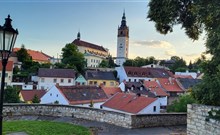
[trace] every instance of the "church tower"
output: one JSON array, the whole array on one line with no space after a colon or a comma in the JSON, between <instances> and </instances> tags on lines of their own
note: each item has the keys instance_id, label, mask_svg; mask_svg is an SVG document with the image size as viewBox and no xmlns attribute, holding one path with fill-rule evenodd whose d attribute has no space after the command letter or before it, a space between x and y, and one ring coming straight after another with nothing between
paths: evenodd
<instances>
[{"instance_id":1,"label":"church tower","mask_svg":"<svg viewBox=\"0 0 220 135\"><path fill-rule=\"evenodd\" d=\"M125 10L122 17L121 26L118 27L117 45L117 51L116 64L122 66L124 62L128 59L129 43L129 29L127 25L126 24L126 23Z\"/></svg>"}]
</instances>

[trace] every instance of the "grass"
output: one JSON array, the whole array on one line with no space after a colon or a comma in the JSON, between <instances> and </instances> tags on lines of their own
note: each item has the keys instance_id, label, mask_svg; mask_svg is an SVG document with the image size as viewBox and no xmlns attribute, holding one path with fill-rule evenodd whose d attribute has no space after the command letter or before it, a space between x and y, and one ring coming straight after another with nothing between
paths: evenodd
<instances>
[{"instance_id":1,"label":"grass","mask_svg":"<svg viewBox=\"0 0 220 135\"><path fill-rule=\"evenodd\" d=\"M3 135L14 132L24 132L28 134L29 135L89 135L92 133L86 128L81 126L77 126L72 124L59 122L43 121L4 121L3 124Z\"/></svg>"}]
</instances>

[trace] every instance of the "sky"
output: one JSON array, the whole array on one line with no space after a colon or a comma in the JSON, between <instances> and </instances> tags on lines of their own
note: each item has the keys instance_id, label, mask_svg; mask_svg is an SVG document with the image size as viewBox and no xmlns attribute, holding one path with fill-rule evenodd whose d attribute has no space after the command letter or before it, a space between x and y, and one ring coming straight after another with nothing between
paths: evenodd
<instances>
[{"instance_id":1,"label":"sky","mask_svg":"<svg viewBox=\"0 0 220 135\"><path fill-rule=\"evenodd\" d=\"M123 13L125 10L126 19L129 30L129 58L133 59L138 56L144 58L153 56L157 59L170 59L171 56L177 56L181 57L188 62L193 61L201 56L201 53L205 52L204 36L197 41L193 41L186 36L181 26L175 26L173 32L166 35L163 35L156 31L154 26L154 22L150 22L147 15L149 9L148 4L149 0L0 0L0 25L4 25L5 19L10 13L13 28L17 28L19 32L15 47L20 47L23 43L26 49L41 51L51 56L57 57L62 54L62 49L67 43L71 43L77 36L77 32L81 32L81 40L102 46L109 49L111 56L116 57L117 35L117 29L121 22Z\"/></svg>"}]
</instances>

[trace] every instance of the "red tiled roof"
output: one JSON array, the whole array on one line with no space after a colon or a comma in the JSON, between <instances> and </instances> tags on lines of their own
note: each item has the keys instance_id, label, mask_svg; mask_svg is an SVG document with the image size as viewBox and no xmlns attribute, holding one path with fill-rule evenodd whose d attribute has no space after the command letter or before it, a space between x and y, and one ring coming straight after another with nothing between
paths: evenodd
<instances>
[{"instance_id":1,"label":"red tiled roof","mask_svg":"<svg viewBox=\"0 0 220 135\"><path fill-rule=\"evenodd\" d=\"M136 114L152 103L157 100L156 98L152 98L144 96L138 96L134 94L122 93L117 93L110 99L103 104L104 107L107 107L113 109L130 113Z\"/></svg>"},{"instance_id":2,"label":"red tiled roof","mask_svg":"<svg viewBox=\"0 0 220 135\"><path fill-rule=\"evenodd\" d=\"M47 55L42 52L32 50L28 49L27 48L27 53L31 56L33 61L45 62L49 62L50 56ZM19 48L14 48L13 51L16 52L21 49Z\"/></svg>"},{"instance_id":3,"label":"red tiled roof","mask_svg":"<svg viewBox=\"0 0 220 135\"><path fill-rule=\"evenodd\" d=\"M158 80L160 84L166 91L171 92L184 92L179 86L174 78L158 78Z\"/></svg>"},{"instance_id":4,"label":"red tiled roof","mask_svg":"<svg viewBox=\"0 0 220 135\"><path fill-rule=\"evenodd\" d=\"M47 92L44 90L21 90L20 92L25 102L26 101L32 101L32 100L36 94L39 99Z\"/></svg>"},{"instance_id":5,"label":"red tiled roof","mask_svg":"<svg viewBox=\"0 0 220 135\"><path fill-rule=\"evenodd\" d=\"M105 48L101 46L97 45L84 41L77 39L75 39L72 43L78 46L81 46L94 49L102 51L107 52Z\"/></svg>"},{"instance_id":6,"label":"red tiled roof","mask_svg":"<svg viewBox=\"0 0 220 135\"><path fill-rule=\"evenodd\" d=\"M8 61L7 65L6 66L6 71L13 71L13 61ZM3 67L2 66L2 61L0 59L0 68L1 72Z\"/></svg>"},{"instance_id":7,"label":"red tiled roof","mask_svg":"<svg viewBox=\"0 0 220 135\"><path fill-rule=\"evenodd\" d=\"M156 93L157 96L169 96L169 94L164 91L161 87L162 86L158 86L160 85L155 81L144 81L144 86L149 89L152 93Z\"/></svg>"},{"instance_id":8,"label":"red tiled roof","mask_svg":"<svg viewBox=\"0 0 220 135\"><path fill-rule=\"evenodd\" d=\"M175 78L185 78L192 79L194 78L190 75L174 75Z\"/></svg>"},{"instance_id":9,"label":"red tiled roof","mask_svg":"<svg viewBox=\"0 0 220 135\"><path fill-rule=\"evenodd\" d=\"M119 92L122 92L120 88L118 87L102 87L102 88L108 97L110 97Z\"/></svg>"},{"instance_id":10,"label":"red tiled roof","mask_svg":"<svg viewBox=\"0 0 220 135\"><path fill-rule=\"evenodd\" d=\"M138 67L131 67L128 66L124 67L126 73L128 77L142 77L157 78L166 78L173 77L173 75L170 71L160 68L150 68L146 67L148 68Z\"/></svg>"}]
</instances>

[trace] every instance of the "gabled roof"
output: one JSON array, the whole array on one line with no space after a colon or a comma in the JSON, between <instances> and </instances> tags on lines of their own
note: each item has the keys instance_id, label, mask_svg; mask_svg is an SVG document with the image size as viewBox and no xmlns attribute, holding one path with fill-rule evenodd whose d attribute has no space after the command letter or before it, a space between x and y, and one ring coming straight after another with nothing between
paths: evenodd
<instances>
[{"instance_id":1,"label":"gabled roof","mask_svg":"<svg viewBox=\"0 0 220 135\"><path fill-rule=\"evenodd\" d=\"M122 93L116 93L112 98L107 101L101 106L106 107L113 109L125 112L136 114L145 108L152 103L157 100L156 98L152 98L144 96L138 96L134 94Z\"/></svg>"},{"instance_id":2,"label":"gabled roof","mask_svg":"<svg viewBox=\"0 0 220 135\"><path fill-rule=\"evenodd\" d=\"M94 49L101 51L107 52L105 48L101 46L91 43L77 39L75 39L72 43L76 45L77 46L81 46Z\"/></svg>"},{"instance_id":3,"label":"gabled roof","mask_svg":"<svg viewBox=\"0 0 220 135\"><path fill-rule=\"evenodd\" d=\"M33 50L27 49L27 53L31 56L33 61L45 62L49 62L49 59L52 57L42 52L37 51ZM22 48L14 48L13 51L16 52Z\"/></svg>"},{"instance_id":4,"label":"gabled roof","mask_svg":"<svg viewBox=\"0 0 220 135\"><path fill-rule=\"evenodd\" d=\"M57 87L60 91L64 95L71 105L82 104L90 103L92 100L95 104L95 102L103 102L107 100L108 98L104 91L99 87L93 86L57 86Z\"/></svg>"},{"instance_id":5,"label":"gabled roof","mask_svg":"<svg viewBox=\"0 0 220 135\"><path fill-rule=\"evenodd\" d=\"M156 93L156 96L169 96L169 94L164 91L159 84L155 81L144 81L144 86L148 89L153 93Z\"/></svg>"},{"instance_id":6,"label":"gabled roof","mask_svg":"<svg viewBox=\"0 0 220 135\"><path fill-rule=\"evenodd\" d=\"M201 79L193 79L183 78L179 78L178 80L184 88L184 89L188 89L191 88L201 82Z\"/></svg>"},{"instance_id":7,"label":"gabled roof","mask_svg":"<svg viewBox=\"0 0 220 135\"><path fill-rule=\"evenodd\" d=\"M102 88L107 96L110 97L119 92L123 92L122 91L119 87L102 87Z\"/></svg>"},{"instance_id":8,"label":"gabled roof","mask_svg":"<svg viewBox=\"0 0 220 135\"><path fill-rule=\"evenodd\" d=\"M145 87L142 83L138 82L126 82L125 85L125 91L128 92L134 93L137 94L147 95L149 97L156 97L154 93L153 93L147 89Z\"/></svg>"},{"instance_id":9,"label":"gabled roof","mask_svg":"<svg viewBox=\"0 0 220 135\"><path fill-rule=\"evenodd\" d=\"M13 71L13 63L14 65L13 61L8 61L6 67L6 71ZM2 60L0 60L0 68L1 72L0 70L1 73L3 68L2 65Z\"/></svg>"},{"instance_id":10,"label":"gabled roof","mask_svg":"<svg viewBox=\"0 0 220 135\"><path fill-rule=\"evenodd\" d=\"M158 78L158 80L160 84L162 87L163 88L167 91L170 92L184 92L177 83L175 79L173 78Z\"/></svg>"},{"instance_id":11,"label":"gabled roof","mask_svg":"<svg viewBox=\"0 0 220 135\"><path fill-rule=\"evenodd\" d=\"M54 77L69 78L75 78L75 71L72 69L54 69L44 68L40 68L38 72L38 76L41 77Z\"/></svg>"},{"instance_id":12,"label":"gabled roof","mask_svg":"<svg viewBox=\"0 0 220 135\"><path fill-rule=\"evenodd\" d=\"M168 78L173 76L173 75L170 71L160 68L151 68L135 67L131 67L125 66L127 67L124 67L126 73L128 77L141 77L156 78Z\"/></svg>"},{"instance_id":13,"label":"gabled roof","mask_svg":"<svg viewBox=\"0 0 220 135\"><path fill-rule=\"evenodd\" d=\"M21 90L20 92L25 102L26 101L32 101L32 100L36 94L39 99L46 93L46 90Z\"/></svg>"},{"instance_id":14,"label":"gabled roof","mask_svg":"<svg viewBox=\"0 0 220 135\"><path fill-rule=\"evenodd\" d=\"M93 80L116 80L116 79L112 71L99 71L91 70L87 70L85 74L85 78L88 80L92 79Z\"/></svg>"}]
</instances>

